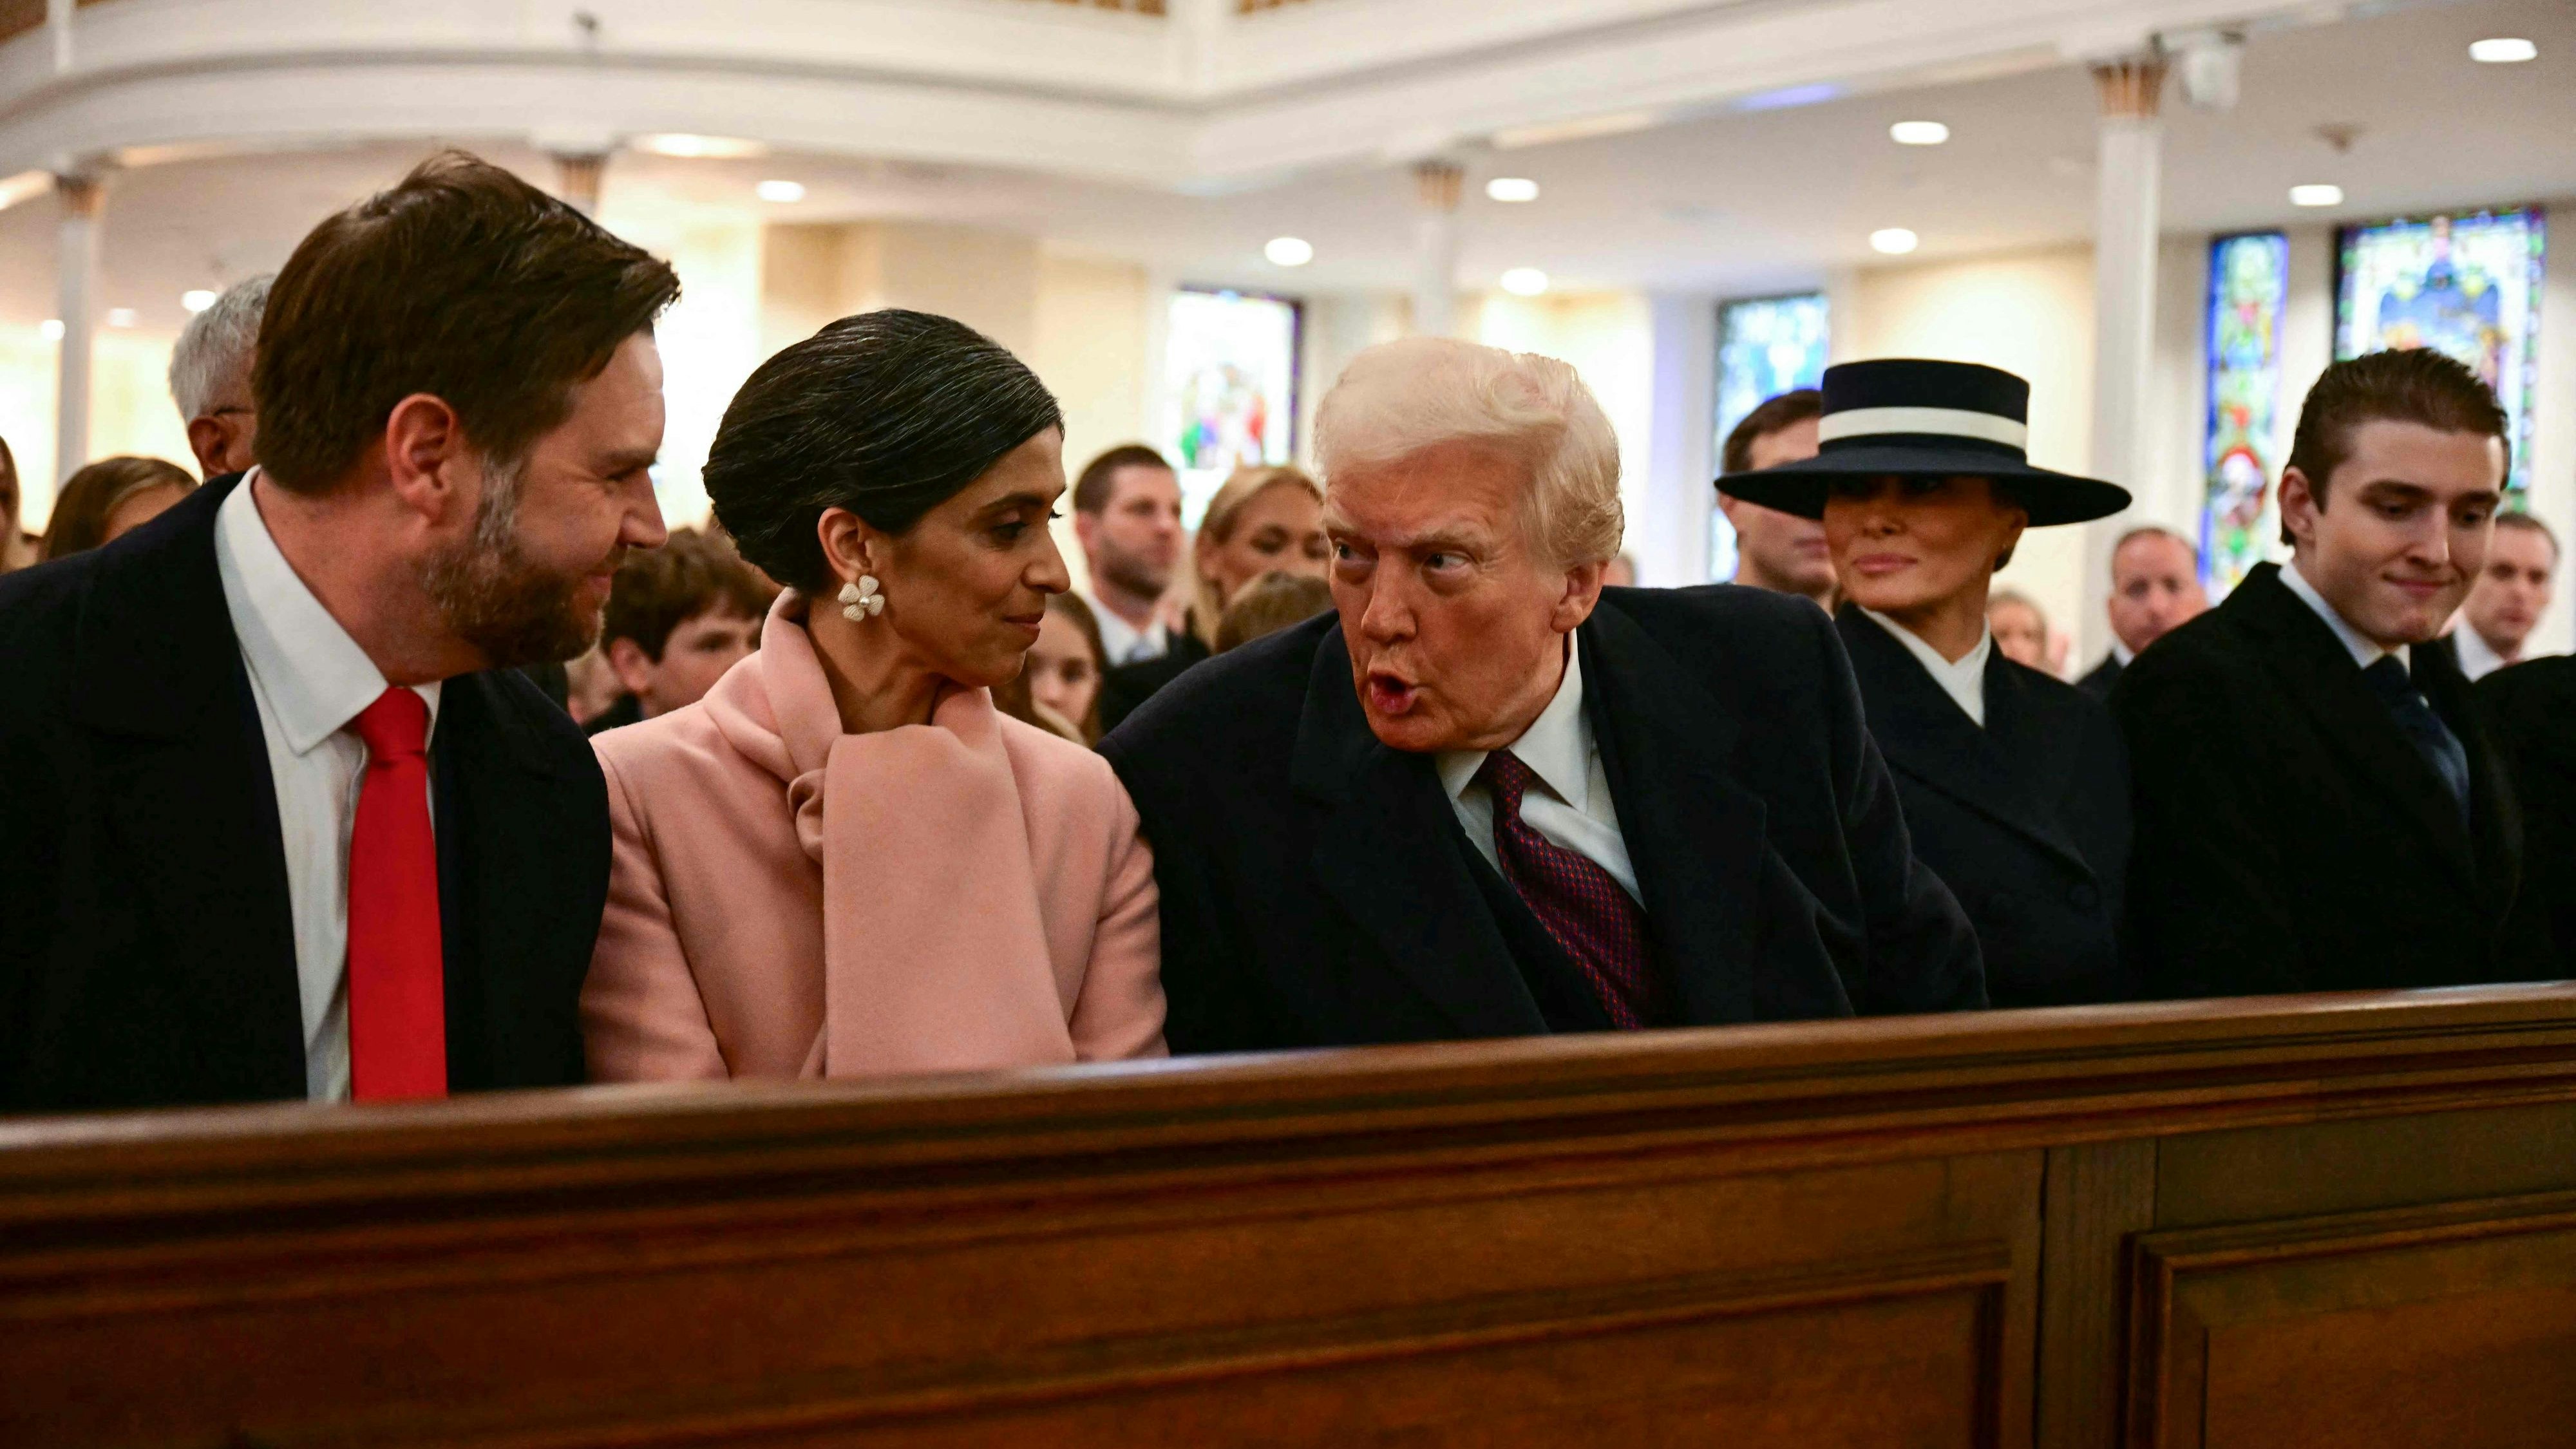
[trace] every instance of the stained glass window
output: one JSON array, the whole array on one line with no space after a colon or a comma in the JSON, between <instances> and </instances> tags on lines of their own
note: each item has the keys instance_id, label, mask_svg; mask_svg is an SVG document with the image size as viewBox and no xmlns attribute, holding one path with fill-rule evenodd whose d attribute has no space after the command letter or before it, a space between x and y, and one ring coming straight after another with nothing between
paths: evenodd
<instances>
[{"instance_id":1,"label":"stained glass window","mask_svg":"<svg viewBox=\"0 0 2576 1449\"><path fill-rule=\"evenodd\" d=\"M2220 237L2212 243L2207 326L2208 408L2204 453L2206 491L2199 532L2202 579L2212 599L2225 596L2266 554L2277 529L2269 482L2276 474L2280 377L2279 329L2287 298L2288 244L2281 232Z\"/></svg>"},{"instance_id":2,"label":"stained glass window","mask_svg":"<svg viewBox=\"0 0 2576 1449\"><path fill-rule=\"evenodd\" d=\"M2517 493L2527 489L2545 239L2544 213L2535 207L2411 218L2344 228L2340 234L2336 350L2338 361L2385 348L2434 347L2469 365L2496 390L2510 422L2514 469L2507 488Z\"/></svg>"},{"instance_id":3,"label":"stained glass window","mask_svg":"<svg viewBox=\"0 0 2576 1449\"><path fill-rule=\"evenodd\" d=\"M1291 461L1300 324L1300 304L1288 299L1229 291L1186 289L1172 296L1166 345L1163 446L1180 473L1185 524L1194 529L1212 495L1237 468Z\"/></svg>"},{"instance_id":4,"label":"stained glass window","mask_svg":"<svg viewBox=\"0 0 2576 1449\"><path fill-rule=\"evenodd\" d=\"M1817 386L1828 358L1828 300L1821 291L1721 303L1718 326L1717 407L1712 457L1722 457L1724 440L1740 420L1767 399L1783 392ZM1711 511L1710 578L1721 580L1731 577L1737 564L1735 535L1722 513Z\"/></svg>"}]
</instances>

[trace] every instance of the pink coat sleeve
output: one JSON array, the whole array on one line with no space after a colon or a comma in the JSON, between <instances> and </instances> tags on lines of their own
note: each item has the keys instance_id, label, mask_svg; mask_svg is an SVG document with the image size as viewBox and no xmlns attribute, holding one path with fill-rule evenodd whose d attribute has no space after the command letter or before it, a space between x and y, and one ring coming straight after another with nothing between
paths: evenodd
<instances>
[{"instance_id":1,"label":"pink coat sleeve","mask_svg":"<svg viewBox=\"0 0 2576 1449\"><path fill-rule=\"evenodd\" d=\"M1141 834L1140 819L1127 793L1113 778L1116 806L1104 894L1090 959L1069 1027L1078 1060L1099 1061L1167 1055L1163 1032L1165 1000L1159 977L1159 901L1151 851Z\"/></svg>"},{"instance_id":2,"label":"pink coat sleeve","mask_svg":"<svg viewBox=\"0 0 2576 1449\"><path fill-rule=\"evenodd\" d=\"M597 1082L727 1079L730 1075L670 914L655 853L632 804L617 765L603 752L600 759L608 785L613 844L610 884L602 924L581 999L581 1016L589 1076Z\"/></svg>"}]
</instances>

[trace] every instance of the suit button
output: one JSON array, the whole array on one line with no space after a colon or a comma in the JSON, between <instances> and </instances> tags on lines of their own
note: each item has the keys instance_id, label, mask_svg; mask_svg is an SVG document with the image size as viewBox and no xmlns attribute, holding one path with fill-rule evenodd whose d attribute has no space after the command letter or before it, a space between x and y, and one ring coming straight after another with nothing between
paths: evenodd
<instances>
[{"instance_id":1,"label":"suit button","mask_svg":"<svg viewBox=\"0 0 2576 1449\"><path fill-rule=\"evenodd\" d=\"M2080 911L2092 911L2100 905L2100 896L2095 886L2090 883L2079 882L2070 888L2067 899L2072 907Z\"/></svg>"}]
</instances>

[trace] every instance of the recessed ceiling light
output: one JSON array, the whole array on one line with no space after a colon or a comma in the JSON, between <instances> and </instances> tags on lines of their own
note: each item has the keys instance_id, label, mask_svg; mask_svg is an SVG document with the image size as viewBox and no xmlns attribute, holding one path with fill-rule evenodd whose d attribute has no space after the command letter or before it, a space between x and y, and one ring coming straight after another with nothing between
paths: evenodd
<instances>
[{"instance_id":1,"label":"recessed ceiling light","mask_svg":"<svg viewBox=\"0 0 2576 1449\"><path fill-rule=\"evenodd\" d=\"M40 322L38 329L41 337L48 341L58 341L64 336L65 330L64 323L59 319L48 318Z\"/></svg>"},{"instance_id":2,"label":"recessed ceiling light","mask_svg":"<svg viewBox=\"0 0 2576 1449\"><path fill-rule=\"evenodd\" d=\"M191 314L200 313L210 308L217 299L218 293L208 289L192 289L182 293L181 302L184 309Z\"/></svg>"},{"instance_id":3,"label":"recessed ceiling light","mask_svg":"<svg viewBox=\"0 0 2576 1449\"><path fill-rule=\"evenodd\" d=\"M2342 187L2332 184L2304 184L2293 186L2289 192L2289 199L2294 206L2312 208L2331 207L2341 205L2345 199Z\"/></svg>"},{"instance_id":4,"label":"recessed ceiling light","mask_svg":"<svg viewBox=\"0 0 2576 1449\"><path fill-rule=\"evenodd\" d=\"M135 309L127 307L110 308L105 314L106 325L117 328L130 328L137 325L138 315Z\"/></svg>"},{"instance_id":5,"label":"recessed ceiling light","mask_svg":"<svg viewBox=\"0 0 2576 1449\"><path fill-rule=\"evenodd\" d=\"M1928 120L1910 120L1894 123L1890 128L1890 138L1897 143L1910 146L1935 146L1943 144L1950 138L1950 129L1944 123Z\"/></svg>"},{"instance_id":6,"label":"recessed ceiling light","mask_svg":"<svg viewBox=\"0 0 2576 1449\"><path fill-rule=\"evenodd\" d=\"M2526 62L2535 59L2538 53L2536 44L2529 39L2500 37L2477 40L2469 48L2470 57L2476 62L2492 64L2506 64Z\"/></svg>"},{"instance_id":7,"label":"recessed ceiling light","mask_svg":"<svg viewBox=\"0 0 2576 1449\"><path fill-rule=\"evenodd\" d=\"M687 133L655 133L636 137L634 143L639 149L663 156L694 159L744 159L765 155L769 148L763 143L750 139L699 135Z\"/></svg>"},{"instance_id":8,"label":"recessed ceiling light","mask_svg":"<svg viewBox=\"0 0 2576 1449\"><path fill-rule=\"evenodd\" d=\"M1518 177L1497 177L1488 181L1485 190L1491 200L1506 203L1524 203L1536 200L1540 191L1538 183L1533 179Z\"/></svg>"},{"instance_id":9,"label":"recessed ceiling light","mask_svg":"<svg viewBox=\"0 0 2576 1449\"><path fill-rule=\"evenodd\" d=\"M1534 267L1517 267L1503 272L1498 280L1502 290L1517 296L1532 297L1544 294L1550 286L1549 276L1542 270Z\"/></svg>"},{"instance_id":10,"label":"recessed ceiling light","mask_svg":"<svg viewBox=\"0 0 2576 1449\"><path fill-rule=\"evenodd\" d=\"M1898 227L1876 230L1870 234L1869 241L1874 250L1884 254L1899 255L1913 252L1920 242L1916 233L1909 229Z\"/></svg>"},{"instance_id":11,"label":"recessed ceiling light","mask_svg":"<svg viewBox=\"0 0 2576 1449\"><path fill-rule=\"evenodd\" d=\"M756 194L761 201L776 203L794 203L803 201L807 193L806 187L799 182L783 179L761 180L755 187Z\"/></svg>"},{"instance_id":12,"label":"recessed ceiling light","mask_svg":"<svg viewBox=\"0 0 2576 1449\"><path fill-rule=\"evenodd\" d=\"M1305 265L1313 259L1314 249L1311 243L1302 238L1291 236L1281 236L1272 239L1264 245L1264 255L1271 263L1283 267L1296 267Z\"/></svg>"}]
</instances>

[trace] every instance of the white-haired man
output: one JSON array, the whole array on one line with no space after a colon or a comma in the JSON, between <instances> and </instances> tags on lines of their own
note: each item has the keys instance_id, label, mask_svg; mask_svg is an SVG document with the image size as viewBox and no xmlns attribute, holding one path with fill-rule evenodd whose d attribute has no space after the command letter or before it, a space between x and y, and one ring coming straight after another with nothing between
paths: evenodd
<instances>
[{"instance_id":1,"label":"white-haired man","mask_svg":"<svg viewBox=\"0 0 2576 1449\"><path fill-rule=\"evenodd\" d=\"M1171 1046L1201 1052L1953 1009L1985 1003L1978 945L1956 902L1913 854L1890 778L1866 732L1850 667L1827 617L1788 598L1745 589L1603 590L1622 532L1616 441L1599 406L1565 363L1443 339L1415 338L1362 352L1320 406L1318 431L1337 612L1220 657L1173 684L1103 742L1156 847Z\"/></svg>"},{"instance_id":2,"label":"white-haired man","mask_svg":"<svg viewBox=\"0 0 2576 1449\"><path fill-rule=\"evenodd\" d=\"M187 323L174 346L168 382L203 477L210 480L248 470L254 463L258 420L251 379L261 321L274 275L266 273L232 285Z\"/></svg>"}]
</instances>

